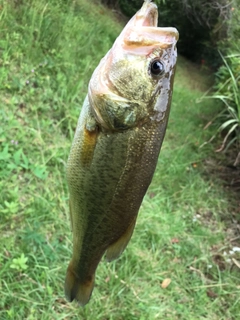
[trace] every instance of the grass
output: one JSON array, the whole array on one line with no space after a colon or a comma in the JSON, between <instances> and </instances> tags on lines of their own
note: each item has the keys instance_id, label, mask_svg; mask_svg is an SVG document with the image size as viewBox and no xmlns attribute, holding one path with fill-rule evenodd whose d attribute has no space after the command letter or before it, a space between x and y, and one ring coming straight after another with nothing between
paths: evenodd
<instances>
[{"instance_id":1,"label":"grass","mask_svg":"<svg viewBox=\"0 0 240 320\"><path fill-rule=\"evenodd\" d=\"M237 243L228 221L235 215L228 196L217 177L205 175L204 161L212 156L213 149L209 144L199 148L213 133L202 128L216 111L216 103L205 100L200 103L195 102L202 96L203 83L209 82L208 77L181 58L178 65L170 121L154 178L141 207L137 224L132 240L120 259L112 263L101 262L97 271L95 288L90 302L84 309L65 301L63 290L65 274L71 254L71 237L68 213L68 195L65 174L65 166L78 117L92 71L109 48L122 27L107 9L86 1L22 0L24 1L0 1L0 62L1 66L0 73L0 227L1 232L0 253L0 319L79 319L98 320L199 319L238 319L240 315L239 253L233 250ZM170 277L171 282L164 290L161 286L162 282Z\"/></svg>"}]
</instances>

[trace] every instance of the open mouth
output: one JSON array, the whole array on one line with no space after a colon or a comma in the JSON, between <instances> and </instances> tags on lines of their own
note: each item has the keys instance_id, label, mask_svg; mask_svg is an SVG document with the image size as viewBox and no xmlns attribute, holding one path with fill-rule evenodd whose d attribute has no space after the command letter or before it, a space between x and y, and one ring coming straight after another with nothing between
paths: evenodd
<instances>
[{"instance_id":1,"label":"open mouth","mask_svg":"<svg viewBox=\"0 0 240 320\"><path fill-rule=\"evenodd\" d=\"M143 5L141 9L138 11L136 15L135 26L142 26L157 27L158 21L158 10L156 4L152 3L151 0L146 0Z\"/></svg>"},{"instance_id":2,"label":"open mouth","mask_svg":"<svg viewBox=\"0 0 240 320\"><path fill-rule=\"evenodd\" d=\"M145 0L142 7L128 23L123 31L121 36L123 40L123 46L125 46L125 49L130 49L129 46L150 46L161 43L165 43L170 44L178 40L178 31L174 28L168 27L166 28L158 27L158 10L157 5L149 0Z\"/></svg>"}]
</instances>

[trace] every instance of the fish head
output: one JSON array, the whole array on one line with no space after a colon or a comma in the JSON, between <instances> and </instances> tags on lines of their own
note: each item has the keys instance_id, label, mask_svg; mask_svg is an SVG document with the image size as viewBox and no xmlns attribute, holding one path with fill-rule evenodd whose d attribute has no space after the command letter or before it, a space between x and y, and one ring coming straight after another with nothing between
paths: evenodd
<instances>
[{"instance_id":1,"label":"fish head","mask_svg":"<svg viewBox=\"0 0 240 320\"><path fill-rule=\"evenodd\" d=\"M173 79L177 56L176 44L178 39L178 31L174 28L163 28L157 27L158 19L158 10L156 5L149 0L144 2L143 6L132 18L125 27L105 57L103 58L93 74L89 84L89 89L88 94L90 106L97 121L102 128L109 130L125 130L129 128L138 126L147 121L161 121L169 111L172 93Z\"/></svg>"}]
</instances>

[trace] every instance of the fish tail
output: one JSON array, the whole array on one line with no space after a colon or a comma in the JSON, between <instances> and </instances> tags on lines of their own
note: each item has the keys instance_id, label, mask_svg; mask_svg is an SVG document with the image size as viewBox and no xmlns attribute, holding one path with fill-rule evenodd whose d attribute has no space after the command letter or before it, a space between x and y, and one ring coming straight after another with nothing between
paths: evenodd
<instances>
[{"instance_id":1,"label":"fish tail","mask_svg":"<svg viewBox=\"0 0 240 320\"><path fill-rule=\"evenodd\" d=\"M94 285L94 281L95 275L89 276L88 276L86 280L82 281L81 282L79 278L73 270L73 269L70 262L69 266L68 267L66 276L65 281L65 295L67 299L71 302L75 299L81 306L83 306L87 304L91 296L93 289Z\"/></svg>"}]
</instances>

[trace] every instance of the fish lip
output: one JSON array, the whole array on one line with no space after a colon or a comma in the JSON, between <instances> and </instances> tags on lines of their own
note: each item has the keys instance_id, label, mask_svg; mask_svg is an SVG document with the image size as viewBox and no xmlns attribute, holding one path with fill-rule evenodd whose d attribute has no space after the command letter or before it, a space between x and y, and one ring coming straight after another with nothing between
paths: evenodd
<instances>
[{"instance_id":1,"label":"fish lip","mask_svg":"<svg viewBox=\"0 0 240 320\"><path fill-rule=\"evenodd\" d=\"M167 38L165 39L172 37L170 38L175 39L171 42L175 41L177 42L179 38L179 34L178 30L174 27L158 27L157 30L158 30L157 32L159 36L164 36Z\"/></svg>"},{"instance_id":2,"label":"fish lip","mask_svg":"<svg viewBox=\"0 0 240 320\"><path fill-rule=\"evenodd\" d=\"M159 36L173 37L177 42L179 38L179 34L177 29L173 27L158 27L158 8L156 4L150 1L153 1L151 0L145 0L143 5L140 10L136 13L135 18L135 20L133 24L134 27L149 27L156 28L156 32Z\"/></svg>"},{"instance_id":3,"label":"fish lip","mask_svg":"<svg viewBox=\"0 0 240 320\"><path fill-rule=\"evenodd\" d=\"M141 8L133 17L127 24L119 37L119 41L122 45L128 52L129 45L138 46L149 46L161 43L165 43L170 44L178 41L179 35L177 29L172 27L158 27L158 9L157 5L149 0L145 0Z\"/></svg>"},{"instance_id":4,"label":"fish lip","mask_svg":"<svg viewBox=\"0 0 240 320\"><path fill-rule=\"evenodd\" d=\"M134 25L137 26L142 26L157 27L158 21L158 9L157 5L151 2L151 0L145 0L145 1L143 5L140 10L136 13L135 17L135 21Z\"/></svg>"}]
</instances>

